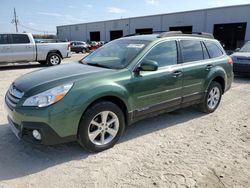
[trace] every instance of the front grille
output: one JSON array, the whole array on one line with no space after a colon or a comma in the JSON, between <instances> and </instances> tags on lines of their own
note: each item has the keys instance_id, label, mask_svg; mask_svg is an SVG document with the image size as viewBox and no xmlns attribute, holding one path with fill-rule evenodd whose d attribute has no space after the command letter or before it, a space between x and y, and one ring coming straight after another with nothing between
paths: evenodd
<instances>
[{"instance_id":1,"label":"front grille","mask_svg":"<svg viewBox=\"0 0 250 188\"><path fill-rule=\"evenodd\" d=\"M250 73L250 64L246 64L234 63L233 66L233 70L236 72L243 72Z\"/></svg>"},{"instance_id":2,"label":"front grille","mask_svg":"<svg viewBox=\"0 0 250 188\"><path fill-rule=\"evenodd\" d=\"M237 60L242 61L250 61L250 58L246 58L238 57Z\"/></svg>"},{"instance_id":3,"label":"front grille","mask_svg":"<svg viewBox=\"0 0 250 188\"><path fill-rule=\"evenodd\" d=\"M11 85L5 97L5 100L8 107L12 110L16 107L21 98L22 98L23 94L20 90L16 89L15 86Z\"/></svg>"}]
</instances>

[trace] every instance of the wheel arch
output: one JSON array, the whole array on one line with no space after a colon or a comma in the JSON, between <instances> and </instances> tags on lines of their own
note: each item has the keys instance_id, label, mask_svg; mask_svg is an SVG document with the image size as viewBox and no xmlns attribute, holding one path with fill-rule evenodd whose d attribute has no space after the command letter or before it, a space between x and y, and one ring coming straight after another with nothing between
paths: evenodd
<instances>
[{"instance_id":1,"label":"wheel arch","mask_svg":"<svg viewBox=\"0 0 250 188\"><path fill-rule=\"evenodd\" d=\"M63 60L63 57L60 51L58 50L50 50L47 54L46 59L46 61L48 57L51 53L55 53L58 54Z\"/></svg>"},{"instance_id":2,"label":"wheel arch","mask_svg":"<svg viewBox=\"0 0 250 188\"><path fill-rule=\"evenodd\" d=\"M215 77L212 81L216 81L217 82L221 85L222 89L222 94L224 94L225 90L225 81L223 77L219 76Z\"/></svg>"},{"instance_id":3,"label":"wheel arch","mask_svg":"<svg viewBox=\"0 0 250 188\"><path fill-rule=\"evenodd\" d=\"M106 101L111 102L117 105L122 111L124 115L125 123L125 125L128 125L130 122L130 118L127 105L126 104L120 97L113 95L106 95L98 98L96 98L90 102L88 106L87 106L83 112L78 124L77 132L77 136L79 131L79 126L83 117L84 117L84 115L89 108L95 104L102 101Z\"/></svg>"},{"instance_id":4,"label":"wheel arch","mask_svg":"<svg viewBox=\"0 0 250 188\"><path fill-rule=\"evenodd\" d=\"M222 89L222 94L224 94L226 86L227 80L227 78L225 70L221 68L218 67L212 71L211 72L208 76L206 80L207 80L206 84L205 85L205 91L207 91L212 81L215 81L219 83L220 85L221 83Z\"/></svg>"},{"instance_id":5,"label":"wheel arch","mask_svg":"<svg viewBox=\"0 0 250 188\"><path fill-rule=\"evenodd\" d=\"M116 96L112 96L110 95L108 96L104 96L97 99L90 104L87 108L88 108L92 105L101 101L108 101L113 103L117 105L122 111L124 115L126 123L127 123L128 113L128 109L126 103L120 98Z\"/></svg>"}]
</instances>

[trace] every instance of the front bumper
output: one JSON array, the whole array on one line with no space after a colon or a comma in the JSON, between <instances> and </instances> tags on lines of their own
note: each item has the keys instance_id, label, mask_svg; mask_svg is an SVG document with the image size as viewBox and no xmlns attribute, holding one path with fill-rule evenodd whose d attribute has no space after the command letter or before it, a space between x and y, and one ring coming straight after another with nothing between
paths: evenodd
<instances>
[{"instance_id":1,"label":"front bumper","mask_svg":"<svg viewBox=\"0 0 250 188\"><path fill-rule=\"evenodd\" d=\"M72 56L72 52L68 52L66 58L70 58Z\"/></svg>"},{"instance_id":2,"label":"front bumper","mask_svg":"<svg viewBox=\"0 0 250 188\"><path fill-rule=\"evenodd\" d=\"M21 108L10 108L7 104L5 98L5 108L7 112L9 124L11 128L13 133L20 139L30 142L34 143L47 145L51 145L75 141L77 133L76 124L73 129L71 125L68 121L72 121L64 114L58 113L49 114L53 110L43 109ZM32 134L32 130L38 130L43 138L40 141L35 139ZM69 115L73 114L68 113Z\"/></svg>"},{"instance_id":3,"label":"front bumper","mask_svg":"<svg viewBox=\"0 0 250 188\"><path fill-rule=\"evenodd\" d=\"M8 121L12 131L17 137L19 139L25 140L25 141L38 144L51 145L69 142L77 140L75 136L61 137L48 125L44 123L40 122L22 122L22 124L20 125L16 123L8 116ZM33 137L32 132L33 130L37 130L40 132L41 136L41 140L37 140Z\"/></svg>"},{"instance_id":4,"label":"front bumper","mask_svg":"<svg viewBox=\"0 0 250 188\"><path fill-rule=\"evenodd\" d=\"M236 73L250 74L250 64L236 63L234 63L233 66L233 71Z\"/></svg>"}]
</instances>

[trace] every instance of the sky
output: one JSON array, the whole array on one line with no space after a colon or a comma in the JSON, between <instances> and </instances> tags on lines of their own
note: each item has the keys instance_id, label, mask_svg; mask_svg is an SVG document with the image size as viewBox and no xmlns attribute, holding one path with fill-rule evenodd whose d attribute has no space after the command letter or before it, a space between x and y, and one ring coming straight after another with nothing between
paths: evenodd
<instances>
[{"instance_id":1,"label":"sky","mask_svg":"<svg viewBox=\"0 0 250 188\"><path fill-rule=\"evenodd\" d=\"M30 32L38 34L50 33L55 35L56 31L56 26L62 25L82 23L97 21L132 17L176 12L217 7L234 5L245 4L250 4L250 0L205 0L207 1L199 0L126 0L54 0L0 0L0 32L15 32L15 26L11 23L13 18L13 9L16 8L19 24L18 26L19 32Z\"/></svg>"}]
</instances>

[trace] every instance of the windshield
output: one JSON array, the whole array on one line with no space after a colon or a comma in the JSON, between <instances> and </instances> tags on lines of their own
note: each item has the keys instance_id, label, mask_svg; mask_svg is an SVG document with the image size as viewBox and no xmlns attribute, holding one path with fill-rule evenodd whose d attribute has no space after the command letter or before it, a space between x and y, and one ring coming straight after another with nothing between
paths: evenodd
<instances>
[{"instance_id":1,"label":"windshield","mask_svg":"<svg viewBox=\"0 0 250 188\"><path fill-rule=\"evenodd\" d=\"M246 43L241 49L240 52L250 52L250 42Z\"/></svg>"},{"instance_id":2,"label":"windshield","mask_svg":"<svg viewBox=\"0 0 250 188\"><path fill-rule=\"evenodd\" d=\"M121 69L127 67L127 66L142 50L149 42L150 41L136 40L117 40L112 42L111 42L98 49L86 57L82 60L81 61L82 63L95 66L104 67L112 69Z\"/></svg>"}]
</instances>

